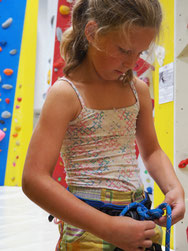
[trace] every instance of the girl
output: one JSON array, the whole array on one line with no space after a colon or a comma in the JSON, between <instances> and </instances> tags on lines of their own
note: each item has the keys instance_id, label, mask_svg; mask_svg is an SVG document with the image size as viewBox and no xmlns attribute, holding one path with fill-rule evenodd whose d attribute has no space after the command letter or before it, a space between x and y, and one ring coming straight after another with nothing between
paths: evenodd
<instances>
[{"instance_id":1,"label":"girl","mask_svg":"<svg viewBox=\"0 0 188 251\"><path fill-rule=\"evenodd\" d=\"M140 201L144 199L143 186L139 173L135 152L135 139L146 167L165 195L165 201L172 206L172 220L174 224L182 219L184 214L184 193L181 185L168 158L159 146L156 135L153 122L151 101L148 88L143 82L133 76L133 69L140 54L148 48L158 35L162 18L161 8L158 0L77 0L74 6L72 16L72 26L64 34L61 46L61 51L66 63L64 70L65 77L59 79L52 87L47 97L38 123L32 137L26 159L23 175L23 191L32 200L51 214L62 220L60 227L60 239L56 250L113 250L117 247L126 251L151 250L152 241L157 242L155 223L151 221L138 221L129 217L119 217L117 211L102 207L99 211L95 205L102 202L119 206L126 205L133 201ZM60 151L64 161L66 172L66 179L69 189L65 189L52 178L52 173L59 155ZM165 216L155 222L162 226L166 224Z\"/></svg>"}]
</instances>

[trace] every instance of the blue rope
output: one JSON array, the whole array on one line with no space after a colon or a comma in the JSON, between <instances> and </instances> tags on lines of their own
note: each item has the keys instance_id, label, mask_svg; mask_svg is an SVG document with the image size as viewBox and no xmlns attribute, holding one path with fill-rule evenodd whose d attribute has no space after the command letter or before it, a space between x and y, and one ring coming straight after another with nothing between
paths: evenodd
<instances>
[{"instance_id":1,"label":"blue rope","mask_svg":"<svg viewBox=\"0 0 188 251\"><path fill-rule=\"evenodd\" d=\"M134 202L125 207L120 214L120 216L124 216L129 210L134 209L135 209L140 217L141 220L153 220L158 219L163 216L164 212L164 209L166 209L167 220L166 227L166 238L165 251L169 251L170 249L170 240L171 222L171 208L169 204L165 203L163 203L160 205L155 209L147 209L143 204L143 202L140 203Z\"/></svg>"}]
</instances>

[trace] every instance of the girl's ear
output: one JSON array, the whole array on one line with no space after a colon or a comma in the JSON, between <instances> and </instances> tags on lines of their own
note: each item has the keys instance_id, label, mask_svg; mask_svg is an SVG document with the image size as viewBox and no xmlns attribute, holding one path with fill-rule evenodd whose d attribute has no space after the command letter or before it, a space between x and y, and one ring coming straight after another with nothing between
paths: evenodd
<instances>
[{"instance_id":1,"label":"girl's ear","mask_svg":"<svg viewBox=\"0 0 188 251\"><path fill-rule=\"evenodd\" d=\"M97 25L95 21L90 21L86 24L85 29L85 35L89 43L90 43L94 42L95 38L96 31L97 29Z\"/></svg>"}]
</instances>

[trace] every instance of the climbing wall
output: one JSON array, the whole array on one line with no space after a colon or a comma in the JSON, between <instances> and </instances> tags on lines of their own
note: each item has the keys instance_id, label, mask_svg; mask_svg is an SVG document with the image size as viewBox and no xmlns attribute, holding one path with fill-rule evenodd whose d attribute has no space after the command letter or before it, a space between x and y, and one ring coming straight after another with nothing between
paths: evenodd
<instances>
[{"instance_id":1,"label":"climbing wall","mask_svg":"<svg viewBox=\"0 0 188 251\"><path fill-rule=\"evenodd\" d=\"M27 0L2 0L0 3L0 21L1 25L0 30L0 117L0 185L21 185L21 179L26 152L33 129L33 113L34 91L35 69L36 41L36 30L38 6L38 1Z\"/></svg>"},{"instance_id":2,"label":"climbing wall","mask_svg":"<svg viewBox=\"0 0 188 251\"><path fill-rule=\"evenodd\" d=\"M185 195L186 209L185 218L176 225L175 230L175 242L176 250L188 250L188 142L188 115L188 101L187 97L188 93L188 86L187 82L188 76L188 20L188 0L176 0L175 13L176 20L175 25L175 32L176 30L175 39L176 46L175 53L175 64L174 68L175 74L175 169L179 179L181 182L185 190Z\"/></svg>"},{"instance_id":3,"label":"climbing wall","mask_svg":"<svg viewBox=\"0 0 188 251\"><path fill-rule=\"evenodd\" d=\"M34 107L34 128L37 122L49 88L51 84L52 74L52 70L54 50L55 33L56 25L57 6L58 0L46 0L44 1L39 1L38 12L37 35L37 44L36 67L35 84Z\"/></svg>"}]
</instances>

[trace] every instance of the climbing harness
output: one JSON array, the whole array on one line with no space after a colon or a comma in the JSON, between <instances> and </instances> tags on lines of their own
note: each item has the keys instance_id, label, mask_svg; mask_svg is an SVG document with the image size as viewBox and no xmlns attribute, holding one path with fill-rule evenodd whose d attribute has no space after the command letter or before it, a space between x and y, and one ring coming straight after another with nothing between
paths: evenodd
<instances>
[{"instance_id":1,"label":"climbing harness","mask_svg":"<svg viewBox=\"0 0 188 251\"><path fill-rule=\"evenodd\" d=\"M170 242L171 220L171 208L169 204L165 203L160 204L156 209L147 209L151 207L151 202L149 197L147 193L145 191L145 199L140 202L141 203L135 202L131 203L126 206L117 205L110 203L105 203L101 201L92 200L86 199L84 199L76 195L75 196L89 205L101 211L110 215L117 216L127 216L132 218L136 220L153 220L161 218L164 214L164 210L166 210L167 221L166 226L166 238L165 251L170 251ZM49 217L49 221L53 221L53 217L51 214ZM117 248L116 248L115 250L122 250ZM147 249L145 250L149 250L151 249Z\"/></svg>"},{"instance_id":2,"label":"climbing harness","mask_svg":"<svg viewBox=\"0 0 188 251\"><path fill-rule=\"evenodd\" d=\"M167 219L166 228L166 236L165 251L170 251L170 241L171 221L171 208L169 204L165 203L160 204L156 209L147 209L151 206L149 201L149 205L145 205L148 203L148 199L150 201L148 194L145 191L145 199L140 202L141 203L135 202L133 202L126 206L115 205L111 203L106 203L99 201L94 200L84 199L78 196L76 196L76 197L85 202L91 206L101 211L111 215L128 216L133 218L137 220L153 220L161 218L164 214L164 210L166 210Z\"/></svg>"}]
</instances>

